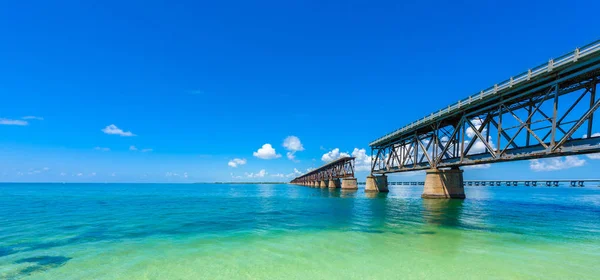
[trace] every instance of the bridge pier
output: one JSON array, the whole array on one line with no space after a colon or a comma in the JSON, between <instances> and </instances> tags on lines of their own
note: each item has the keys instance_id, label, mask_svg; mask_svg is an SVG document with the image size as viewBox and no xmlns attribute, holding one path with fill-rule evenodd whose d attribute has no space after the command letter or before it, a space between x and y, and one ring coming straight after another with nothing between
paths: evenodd
<instances>
[{"instance_id":1,"label":"bridge pier","mask_svg":"<svg viewBox=\"0 0 600 280\"><path fill-rule=\"evenodd\" d=\"M344 178L342 179L341 188L343 190L356 190L358 189L358 185L357 180L356 178Z\"/></svg>"},{"instance_id":2,"label":"bridge pier","mask_svg":"<svg viewBox=\"0 0 600 280\"><path fill-rule=\"evenodd\" d=\"M341 185L340 179L334 178L336 179L330 179L328 183L328 188L332 189L339 188L340 188L340 183Z\"/></svg>"},{"instance_id":3,"label":"bridge pier","mask_svg":"<svg viewBox=\"0 0 600 280\"><path fill-rule=\"evenodd\" d=\"M319 187L322 188L326 188L328 187L327 180L324 179L320 181L320 183Z\"/></svg>"},{"instance_id":4,"label":"bridge pier","mask_svg":"<svg viewBox=\"0 0 600 280\"><path fill-rule=\"evenodd\" d=\"M422 198L438 198L445 199L449 198L458 199L465 199L463 177L463 171L458 168L453 168L449 170L444 170L433 168L426 171L426 176Z\"/></svg>"},{"instance_id":5,"label":"bridge pier","mask_svg":"<svg viewBox=\"0 0 600 280\"><path fill-rule=\"evenodd\" d=\"M370 175L368 176L367 176L365 188L365 192L389 192L388 186L387 177L386 175L376 176Z\"/></svg>"}]
</instances>

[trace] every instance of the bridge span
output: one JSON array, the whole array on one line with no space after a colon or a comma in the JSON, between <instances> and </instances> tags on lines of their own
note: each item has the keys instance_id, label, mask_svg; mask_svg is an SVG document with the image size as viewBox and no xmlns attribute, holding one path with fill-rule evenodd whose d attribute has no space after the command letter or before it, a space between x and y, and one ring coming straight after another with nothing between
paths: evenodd
<instances>
[{"instance_id":1,"label":"bridge span","mask_svg":"<svg viewBox=\"0 0 600 280\"><path fill-rule=\"evenodd\" d=\"M600 129L594 122L594 114L600 106L596 85L600 79L600 41L596 41L503 81L407 125L369 143L372 159L371 174L366 183L379 187L378 182L386 182L383 191L387 190L386 174L411 171L426 170L423 198L465 198L462 166L592 153L600 153Z\"/></svg>"},{"instance_id":2,"label":"bridge span","mask_svg":"<svg viewBox=\"0 0 600 280\"><path fill-rule=\"evenodd\" d=\"M358 189L357 179L354 176L354 157L343 157L326 164L294 179L289 183L318 188L340 188L347 190L354 190Z\"/></svg>"}]
</instances>

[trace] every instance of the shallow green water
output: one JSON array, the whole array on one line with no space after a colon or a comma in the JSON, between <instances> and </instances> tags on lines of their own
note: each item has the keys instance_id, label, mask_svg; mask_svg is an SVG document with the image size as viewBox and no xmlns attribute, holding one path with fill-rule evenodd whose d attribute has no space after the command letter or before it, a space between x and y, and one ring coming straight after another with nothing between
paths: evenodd
<instances>
[{"instance_id":1,"label":"shallow green water","mask_svg":"<svg viewBox=\"0 0 600 280\"><path fill-rule=\"evenodd\" d=\"M348 193L287 185L190 185L144 184L0 184L0 279L425 279L536 279L597 279L600 274L600 188L494 187L467 187L467 200L459 201L421 200L419 187L393 186L389 194L366 196L362 190Z\"/></svg>"}]
</instances>

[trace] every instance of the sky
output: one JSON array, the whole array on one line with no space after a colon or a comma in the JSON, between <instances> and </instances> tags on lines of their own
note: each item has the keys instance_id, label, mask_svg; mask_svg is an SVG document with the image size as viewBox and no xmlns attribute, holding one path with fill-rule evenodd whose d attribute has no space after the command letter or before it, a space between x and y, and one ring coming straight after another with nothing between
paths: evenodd
<instances>
[{"instance_id":1,"label":"sky","mask_svg":"<svg viewBox=\"0 0 600 280\"><path fill-rule=\"evenodd\" d=\"M359 181L369 174L370 141L505 79L600 38L597 21L589 12L600 9L599 1L558 2L549 1L192 1L3 1L0 12L0 182L202 182L225 181L285 181L343 155L356 155ZM464 179L595 178L600 164L599 156L584 156L495 164L467 169ZM394 175L405 180L424 180L423 172Z\"/></svg>"}]
</instances>

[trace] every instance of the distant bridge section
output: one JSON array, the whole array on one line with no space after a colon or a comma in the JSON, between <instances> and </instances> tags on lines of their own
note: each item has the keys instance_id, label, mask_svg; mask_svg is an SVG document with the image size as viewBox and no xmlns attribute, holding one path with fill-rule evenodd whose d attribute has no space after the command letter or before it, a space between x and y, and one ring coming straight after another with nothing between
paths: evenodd
<instances>
[{"instance_id":1,"label":"distant bridge section","mask_svg":"<svg viewBox=\"0 0 600 280\"><path fill-rule=\"evenodd\" d=\"M489 88L409 124L370 143L373 160L371 170L372 174L382 174L420 170L427 170L426 183L429 179L432 184L426 184L423 197L464 198L463 183L461 166L486 164L501 162L600 152L600 130L594 122L594 114L600 106L596 85L600 79L600 41L596 41L499 83Z\"/></svg>"},{"instance_id":2,"label":"distant bridge section","mask_svg":"<svg viewBox=\"0 0 600 280\"><path fill-rule=\"evenodd\" d=\"M313 187L330 188L357 189L357 181L354 177L354 157L342 157L344 158L337 159L292 180L291 183L301 185Z\"/></svg>"}]
</instances>

